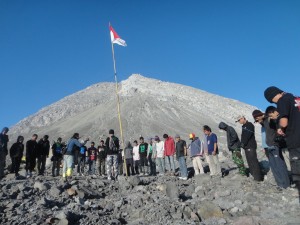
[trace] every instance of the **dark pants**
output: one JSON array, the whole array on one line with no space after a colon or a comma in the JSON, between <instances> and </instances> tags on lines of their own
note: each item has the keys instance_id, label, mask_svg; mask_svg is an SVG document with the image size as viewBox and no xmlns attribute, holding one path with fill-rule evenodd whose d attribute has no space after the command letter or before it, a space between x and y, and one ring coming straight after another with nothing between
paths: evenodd
<instances>
[{"instance_id":1,"label":"dark pants","mask_svg":"<svg viewBox=\"0 0 300 225\"><path fill-rule=\"evenodd\" d=\"M17 177L19 170L20 166L22 157L12 157L11 160L12 161L11 170L10 172L13 173L15 173Z\"/></svg>"},{"instance_id":2,"label":"dark pants","mask_svg":"<svg viewBox=\"0 0 300 225\"><path fill-rule=\"evenodd\" d=\"M53 157L52 170L52 176L59 176L60 171L60 167L62 159L61 157Z\"/></svg>"},{"instance_id":3,"label":"dark pants","mask_svg":"<svg viewBox=\"0 0 300 225\"><path fill-rule=\"evenodd\" d=\"M34 156L28 156L27 154L26 159L26 171L30 171L31 172L35 169L36 163L36 157Z\"/></svg>"},{"instance_id":4,"label":"dark pants","mask_svg":"<svg viewBox=\"0 0 300 225\"><path fill-rule=\"evenodd\" d=\"M127 174L128 176L133 175L134 175L134 171L133 160L131 157L130 159L126 159Z\"/></svg>"},{"instance_id":5,"label":"dark pants","mask_svg":"<svg viewBox=\"0 0 300 225\"><path fill-rule=\"evenodd\" d=\"M139 174L140 168L140 160L134 160L134 166L135 174Z\"/></svg>"},{"instance_id":6,"label":"dark pants","mask_svg":"<svg viewBox=\"0 0 300 225\"><path fill-rule=\"evenodd\" d=\"M45 168L46 162L46 160L47 156L45 155L41 155L37 157L37 163L38 171L39 175L44 175Z\"/></svg>"},{"instance_id":7,"label":"dark pants","mask_svg":"<svg viewBox=\"0 0 300 225\"><path fill-rule=\"evenodd\" d=\"M105 175L105 163L106 159L104 157L103 159L101 158L96 159L98 160L98 167L99 175Z\"/></svg>"},{"instance_id":8,"label":"dark pants","mask_svg":"<svg viewBox=\"0 0 300 225\"><path fill-rule=\"evenodd\" d=\"M263 179L263 177L260 169L259 162L258 162L256 149L245 149L245 153L249 168L250 172L250 173L254 178L254 180L258 181L262 181Z\"/></svg>"},{"instance_id":9,"label":"dark pants","mask_svg":"<svg viewBox=\"0 0 300 225\"><path fill-rule=\"evenodd\" d=\"M140 172L143 173L148 173L148 160L146 156L140 156Z\"/></svg>"},{"instance_id":10,"label":"dark pants","mask_svg":"<svg viewBox=\"0 0 300 225\"><path fill-rule=\"evenodd\" d=\"M300 202L300 147L298 148L289 148L289 154L291 165L292 178L294 183L296 184L296 188L298 189L299 197L299 204Z\"/></svg>"},{"instance_id":11,"label":"dark pants","mask_svg":"<svg viewBox=\"0 0 300 225\"><path fill-rule=\"evenodd\" d=\"M268 158L270 167L271 169L277 184L279 187L286 188L290 186L290 182L288 173L287 168L282 155L279 148L277 146L273 146L268 148L267 149L267 154L266 154Z\"/></svg>"},{"instance_id":12,"label":"dark pants","mask_svg":"<svg viewBox=\"0 0 300 225\"><path fill-rule=\"evenodd\" d=\"M149 157L148 160L150 168L150 175L151 175L155 176L156 174L156 159L151 157Z\"/></svg>"},{"instance_id":13,"label":"dark pants","mask_svg":"<svg viewBox=\"0 0 300 225\"><path fill-rule=\"evenodd\" d=\"M95 175L96 169L96 160L89 160L89 173L93 175Z\"/></svg>"},{"instance_id":14,"label":"dark pants","mask_svg":"<svg viewBox=\"0 0 300 225\"><path fill-rule=\"evenodd\" d=\"M80 155L80 156L77 157L77 171L78 175L79 173L84 174L85 162L85 157L84 157Z\"/></svg>"},{"instance_id":15,"label":"dark pants","mask_svg":"<svg viewBox=\"0 0 300 225\"><path fill-rule=\"evenodd\" d=\"M118 173L119 175L123 175L123 170L125 172L123 169L124 166L123 161L122 159L120 162L119 160L118 169Z\"/></svg>"}]
</instances>

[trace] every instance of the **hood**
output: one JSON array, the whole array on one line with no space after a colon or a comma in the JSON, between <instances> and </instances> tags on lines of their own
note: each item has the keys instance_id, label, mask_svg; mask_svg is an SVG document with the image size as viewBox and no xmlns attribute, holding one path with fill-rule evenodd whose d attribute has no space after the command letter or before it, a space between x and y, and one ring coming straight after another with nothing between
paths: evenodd
<instances>
[{"instance_id":1,"label":"hood","mask_svg":"<svg viewBox=\"0 0 300 225\"><path fill-rule=\"evenodd\" d=\"M226 123L222 122L220 122L219 127L219 129L227 130L228 125Z\"/></svg>"},{"instance_id":2,"label":"hood","mask_svg":"<svg viewBox=\"0 0 300 225\"><path fill-rule=\"evenodd\" d=\"M131 143L128 141L126 141L125 144L125 148L132 148Z\"/></svg>"},{"instance_id":3,"label":"hood","mask_svg":"<svg viewBox=\"0 0 300 225\"><path fill-rule=\"evenodd\" d=\"M23 142L24 141L24 137L22 136L18 136L17 141L18 142Z\"/></svg>"},{"instance_id":4,"label":"hood","mask_svg":"<svg viewBox=\"0 0 300 225\"><path fill-rule=\"evenodd\" d=\"M1 132L2 133L6 133L10 130L9 129L8 127L4 127Z\"/></svg>"}]
</instances>

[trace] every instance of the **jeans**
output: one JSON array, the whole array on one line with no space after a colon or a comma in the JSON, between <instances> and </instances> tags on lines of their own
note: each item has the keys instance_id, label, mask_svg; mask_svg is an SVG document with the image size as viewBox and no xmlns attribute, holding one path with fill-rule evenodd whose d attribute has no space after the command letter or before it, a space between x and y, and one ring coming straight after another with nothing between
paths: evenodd
<instances>
[{"instance_id":1,"label":"jeans","mask_svg":"<svg viewBox=\"0 0 300 225\"><path fill-rule=\"evenodd\" d=\"M80 155L80 156L77 157L77 173L79 174L81 174L79 173L84 174L85 166L85 156Z\"/></svg>"},{"instance_id":2,"label":"jeans","mask_svg":"<svg viewBox=\"0 0 300 225\"><path fill-rule=\"evenodd\" d=\"M62 159L61 157L54 157L53 159L52 172L52 176L59 176L60 168L60 166Z\"/></svg>"},{"instance_id":3,"label":"jeans","mask_svg":"<svg viewBox=\"0 0 300 225\"><path fill-rule=\"evenodd\" d=\"M156 174L156 159L155 158L151 158L151 157L147 160L149 161L150 169L150 175L151 175L155 176Z\"/></svg>"},{"instance_id":4,"label":"jeans","mask_svg":"<svg viewBox=\"0 0 300 225\"><path fill-rule=\"evenodd\" d=\"M165 159L163 158L156 158L156 162L158 166L159 170L159 174L164 174L165 172Z\"/></svg>"},{"instance_id":5,"label":"jeans","mask_svg":"<svg viewBox=\"0 0 300 225\"><path fill-rule=\"evenodd\" d=\"M165 163L169 165L169 171L175 172L175 167L174 156L166 156L165 158L167 163Z\"/></svg>"},{"instance_id":6,"label":"jeans","mask_svg":"<svg viewBox=\"0 0 300 225\"><path fill-rule=\"evenodd\" d=\"M72 172L74 165L74 156L72 155L64 155L63 162L63 174L62 174L64 178L66 177L70 177L72 176Z\"/></svg>"},{"instance_id":7,"label":"jeans","mask_svg":"<svg viewBox=\"0 0 300 225\"><path fill-rule=\"evenodd\" d=\"M37 162L37 166L39 175L44 175L46 162L47 156L45 155L40 155L39 157L38 155Z\"/></svg>"},{"instance_id":8,"label":"jeans","mask_svg":"<svg viewBox=\"0 0 300 225\"><path fill-rule=\"evenodd\" d=\"M180 156L182 157L178 157L179 166L180 170L180 176L186 178L188 176L187 172L187 168L185 158L184 156Z\"/></svg>"},{"instance_id":9,"label":"jeans","mask_svg":"<svg viewBox=\"0 0 300 225\"><path fill-rule=\"evenodd\" d=\"M108 155L107 158L107 175L110 180L112 176L113 176L117 177L118 175L118 155Z\"/></svg>"},{"instance_id":10,"label":"jeans","mask_svg":"<svg viewBox=\"0 0 300 225\"><path fill-rule=\"evenodd\" d=\"M96 168L96 160L90 160L89 163L89 171L93 176L95 174Z\"/></svg>"}]
</instances>

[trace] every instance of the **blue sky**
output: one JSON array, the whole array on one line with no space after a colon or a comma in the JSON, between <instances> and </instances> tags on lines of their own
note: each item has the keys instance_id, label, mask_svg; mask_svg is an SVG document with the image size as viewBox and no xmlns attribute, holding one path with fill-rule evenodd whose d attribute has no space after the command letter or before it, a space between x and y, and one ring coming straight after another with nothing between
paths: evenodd
<instances>
[{"instance_id":1,"label":"blue sky","mask_svg":"<svg viewBox=\"0 0 300 225\"><path fill-rule=\"evenodd\" d=\"M11 126L20 120L36 112L43 107L55 102L66 96L95 83L106 81L113 81L113 66L108 26L109 20L117 32L127 43L128 47L115 46L118 74L119 80L123 80L135 72L145 76L195 87L206 91L242 101L262 109L269 105L263 97L263 90L270 85L275 85L286 91L300 95L300 1L294 0L284 1L268 0L237 1L166 0L162 1L154 0L108 0L104 1L92 0L87 1L81 0L0 0L0 77L1 81L0 116L0 126Z\"/></svg>"}]
</instances>

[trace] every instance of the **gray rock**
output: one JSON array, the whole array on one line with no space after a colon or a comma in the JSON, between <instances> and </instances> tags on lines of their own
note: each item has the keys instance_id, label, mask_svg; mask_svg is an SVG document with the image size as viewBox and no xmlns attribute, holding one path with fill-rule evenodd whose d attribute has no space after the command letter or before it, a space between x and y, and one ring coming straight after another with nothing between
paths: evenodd
<instances>
[{"instance_id":1,"label":"gray rock","mask_svg":"<svg viewBox=\"0 0 300 225\"><path fill-rule=\"evenodd\" d=\"M56 187L52 187L49 191L49 194L55 198L59 197L60 193L61 195L61 190Z\"/></svg>"},{"instance_id":2,"label":"gray rock","mask_svg":"<svg viewBox=\"0 0 300 225\"><path fill-rule=\"evenodd\" d=\"M210 184L211 178L209 175L203 174L198 174L200 175L196 175L195 178L195 184L198 186L206 186Z\"/></svg>"},{"instance_id":3,"label":"gray rock","mask_svg":"<svg viewBox=\"0 0 300 225\"><path fill-rule=\"evenodd\" d=\"M233 222L233 225L259 225L259 224L254 217L250 216L244 216L240 217Z\"/></svg>"},{"instance_id":4,"label":"gray rock","mask_svg":"<svg viewBox=\"0 0 300 225\"><path fill-rule=\"evenodd\" d=\"M128 178L128 180L129 184L135 187L136 186L140 184L141 182L140 178L137 176L132 176Z\"/></svg>"},{"instance_id":5,"label":"gray rock","mask_svg":"<svg viewBox=\"0 0 300 225\"><path fill-rule=\"evenodd\" d=\"M124 199L122 197L120 200L115 202L114 204L116 208L120 208L124 203Z\"/></svg>"},{"instance_id":6,"label":"gray rock","mask_svg":"<svg viewBox=\"0 0 300 225\"><path fill-rule=\"evenodd\" d=\"M59 225L69 225L69 221L66 219L60 219L58 223L56 224Z\"/></svg>"},{"instance_id":7,"label":"gray rock","mask_svg":"<svg viewBox=\"0 0 300 225\"><path fill-rule=\"evenodd\" d=\"M34 184L34 189L38 189L40 191L45 191L49 189L50 189L51 186L47 183L41 183L40 181L36 181Z\"/></svg>"},{"instance_id":8,"label":"gray rock","mask_svg":"<svg viewBox=\"0 0 300 225\"><path fill-rule=\"evenodd\" d=\"M168 182L166 185L166 195L171 199L178 199L179 197L179 192L178 188L175 183Z\"/></svg>"},{"instance_id":9,"label":"gray rock","mask_svg":"<svg viewBox=\"0 0 300 225\"><path fill-rule=\"evenodd\" d=\"M214 217L219 218L223 218L223 214L221 208L218 206L208 201L203 201L200 206L197 212L201 219L201 220L205 220Z\"/></svg>"}]
</instances>

